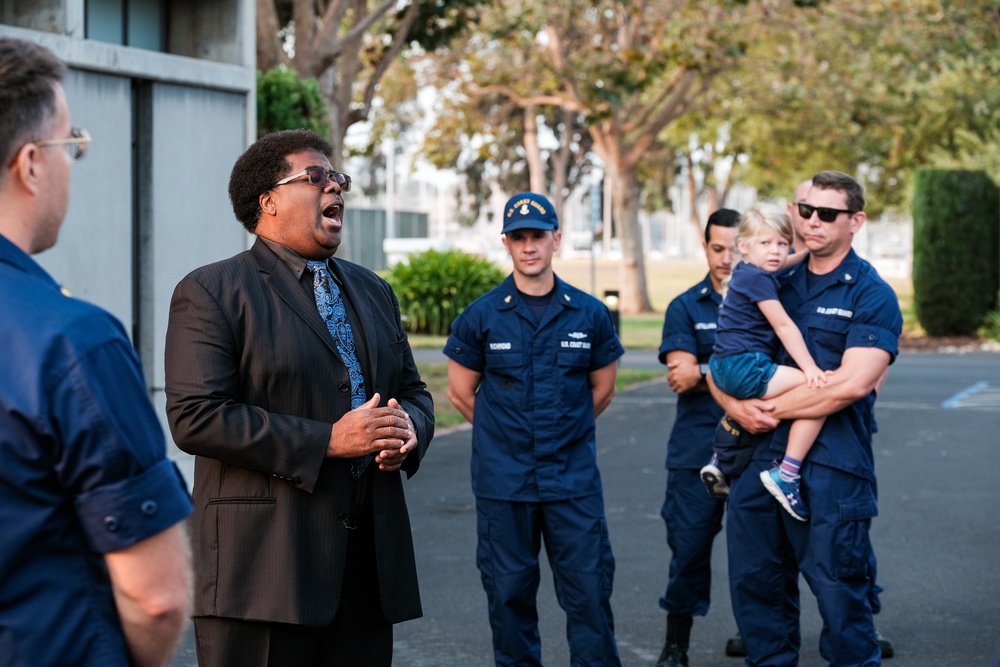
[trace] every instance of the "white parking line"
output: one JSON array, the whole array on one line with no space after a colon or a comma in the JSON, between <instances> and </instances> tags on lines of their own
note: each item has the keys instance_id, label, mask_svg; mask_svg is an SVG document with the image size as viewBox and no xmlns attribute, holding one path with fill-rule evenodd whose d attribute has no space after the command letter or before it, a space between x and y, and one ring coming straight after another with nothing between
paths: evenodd
<instances>
[{"instance_id":1,"label":"white parking line","mask_svg":"<svg viewBox=\"0 0 1000 667\"><path fill-rule=\"evenodd\" d=\"M979 400L974 397L989 387L989 382L981 381L955 394L941 403L941 408L982 407Z\"/></svg>"}]
</instances>

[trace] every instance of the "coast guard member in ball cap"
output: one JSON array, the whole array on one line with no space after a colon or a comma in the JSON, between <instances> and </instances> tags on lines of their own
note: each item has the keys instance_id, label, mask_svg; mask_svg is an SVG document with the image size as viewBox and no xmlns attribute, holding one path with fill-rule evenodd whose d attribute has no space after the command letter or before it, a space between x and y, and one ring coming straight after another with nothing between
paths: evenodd
<instances>
[{"instance_id":1,"label":"coast guard member in ball cap","mask_svg":"<svg viewBox=\"0 0 1000 667\"><path fill-rule=\"evenodd\" d=\"M562 239L553 205L542 195L523 193L511 197L503 211L503 243L514 264L513 273L500 285L470 305L454 320L444 352L449 358L449 398L473 426L471 469L478 519L477 563L488 599L496 665L541 665L541 651L536 612L539 542L544 538L559 603L566 613L571 665L620 665L610 604L614 565L604 511L602 487L596 459L595 418L609 406L614 393L617 360L624 352L607 308L595 298L563 282L553 272L552 259Z\"/></svg>"}]
</instances>

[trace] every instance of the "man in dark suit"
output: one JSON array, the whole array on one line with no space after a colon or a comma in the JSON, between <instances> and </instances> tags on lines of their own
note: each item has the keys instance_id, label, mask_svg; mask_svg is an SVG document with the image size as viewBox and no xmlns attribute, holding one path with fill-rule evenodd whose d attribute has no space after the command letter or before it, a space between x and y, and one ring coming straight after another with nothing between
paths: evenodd
<instances>
[{"instance_id":1,"label":"man in dark suit","mask_svg":"<svg viewBox=\"0 0 1000 667\"><path fill-rule=\"evenodd\" d=\"M166 347L167 412L174 440L182 450L196 455L193 530L196 584L194 617L199 665L390 665L392 655L392 624L421 616L410 528L399 470L414 474L433 434L433 402L418 373L400 319L398 303L390 287L369 270L332 258L341 242L343 192L350 190L350 178L331 169L329 144L310 131L300 130L267 134L237 159L228 187L236 217L257 238L251 250L192 272L177 285L171 304Z\"/></svg>"}]
</instances>

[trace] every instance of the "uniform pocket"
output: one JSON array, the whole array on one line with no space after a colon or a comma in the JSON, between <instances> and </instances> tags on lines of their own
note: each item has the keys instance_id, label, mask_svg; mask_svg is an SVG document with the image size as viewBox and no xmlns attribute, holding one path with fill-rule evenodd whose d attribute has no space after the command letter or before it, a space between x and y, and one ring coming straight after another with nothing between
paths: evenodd
<instances>
[{"instance_id":1,"label":"uniform pocket","mask_svg":"<svg viewBox=\"0 0 1000 667\"><path fill-rule=\"evenodd\" d=\"M578 369L589 370L591 355L590 350L572 350L568 351L559 351L557 354L557 362L560 367L564 367Z\"/></svg>"},{"instance_id":2,"label":"uniform pocket","mask_svg":"<svg viewBox=\"0 0 1000 667\"><path fill-rule=\"evenodd\" d=\"M522 352L487 352L485 356L486 369L497 375L506 377L519 379L523 376L524 356Z\"/></svg>"},{"instance_id":3,"label":"uniform pocket","mask_svg":"<svg viewBox=\"0 0 1000 667\"><path fill-rule=\"evenodd\" d=\"M585 395L581 395L582 390L589 389L589 384L586 377L590 370L591 355L589 350L561 350L557 352L558 380L561 387L560 392L561 408L566 414L570 414L579 409L581 402L590 398L589 390Z\"/></svg>"},{"instance_id":4,"label":"uniform pocket","mask_svg":"<svg viewBox=\"0 0 1000 667\"><path fill-rule=\"evenodd\" d=\"M839 545L834 564L836 568L835 576L837 580L844 581L862 579L868 576L869 556L871 549L869 533L871 519L877 515L877 502L872 498L870 499L846 501L839 503L839 522L836 529L840 536L834 543Z\"/></svg>"},{"instance_id":5,"label":"uniform pocket","mask_svg":"<svg viewBox=\"0 0 1000 667\"><path fill-rule=\"evenodd\" d=\"M523 352L487 352L485 356L485 370L488 371L484 377L484 382L490 382L498 392L510 392L521 386L525 377L524 356Z\"/></svg>"},{"instance_id":6,"label":"uniform pocket","mask_svg":"<svg viewBox=\"0 0 1000 667\"><path fill-rule=\"evenodd\" d=\"M851 320L834 317L812 316L807 322L807 342L817 364L821 368L825 370L833 370L839 367L843 352L846 348L848 330L852 324Z\"/></svg>"}]
</instances>

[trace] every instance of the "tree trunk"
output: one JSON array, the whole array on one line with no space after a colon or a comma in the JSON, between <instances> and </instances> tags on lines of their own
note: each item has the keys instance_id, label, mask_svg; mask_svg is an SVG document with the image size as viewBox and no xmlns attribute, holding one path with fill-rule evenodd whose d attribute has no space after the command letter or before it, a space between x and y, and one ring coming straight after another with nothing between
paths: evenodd
<instances>
[{"instance_id":1,"label":"tree trunk","mask_svg":"<svg viewBox=\"0 0 1000 667\"><path fill-rule=\"evenodd\" d=\"M645 273L643 241L638 219L639 199L639 188L633 169L613 166L610 175L613 180L614 191L613 206L621 246L622 256L619 273L620 287L620 312L626 314L649 312L653 310L649 299Z\"/></svg>"},{"instance_id":2,"label":"tree trunk","mask_svg":"<svg viewBox=\"0 0 1000 667\"><path fill-rule=\"evenodd\" d=\"M575 115L573 111L563 108L562 113L563 130L558 151L551 155L553 178L553 185L552 199L561 227L565 226L564 231L572 231L573 227L571 221L564 219L565 195L568 189L568 175L571 156L571 142L573 122Z\"/></svg>"},{"instance_id":3,"label":"tree trunk","mask_svg":"<svg viewBox=\"0 0 1000 667\"><path fill-rule=\"evenodd\" d=\"M530 191L537 194L546 195L546 180L538 142L538 132L536 115L537 107L533 104L528 104L522 109L524 126L523 145L525 149L529 173L529 187Z\"/></svg>"},{"instance_id":4,"label":"tree trunk","mask_svg":"<svg viewBox=\"0 0 1000 667\"><path fill-rule=\"evenodd\" d=\"M328 139L333 149L330 158L332 166L336 169L341 169L344 152L344 140L347 130L338 101L336 67L330 67L318 77L321 91L329 114L330 126L330 134Z\"/></svg>"},{"instance_id":5,"label":"tree trunk","mask_svg":"<svg viewBox=\"0 0 1000 667\"><path fill-rule=\"evenodd\" d=\"M718 191L717 187L713 185L712 187L707 188L705 192L706 208L706 215L709 216L720 208L719 204ZM699 231L700 229L700 223L699 225Z\"/></svg>"},{"instance_id":6,"label":"tree trunk","mask_svg":"<svg viewBox=\"0 0 1000 667\"><path fill-rule=\"evenodd\" d=\"M687 166L686 175L688 207L689 207L689 221L696 232L696 238L701 238L702 230L697 207L697 192L694 163L690 150L685 154Z\"/></svg>"},{"instance_id":7,"label":"tree trunk","mask_svg":"<svg viewBox=\"0 0 1000 667\"><path fill-rule=\"evenodd\" d=\"M274 4L272 0L256 0L256 67L263 72L267 72L280 64L288 62L288 58L282 48L277 35L279 30L277 15Z\"/></svg>"}]
</instances>

